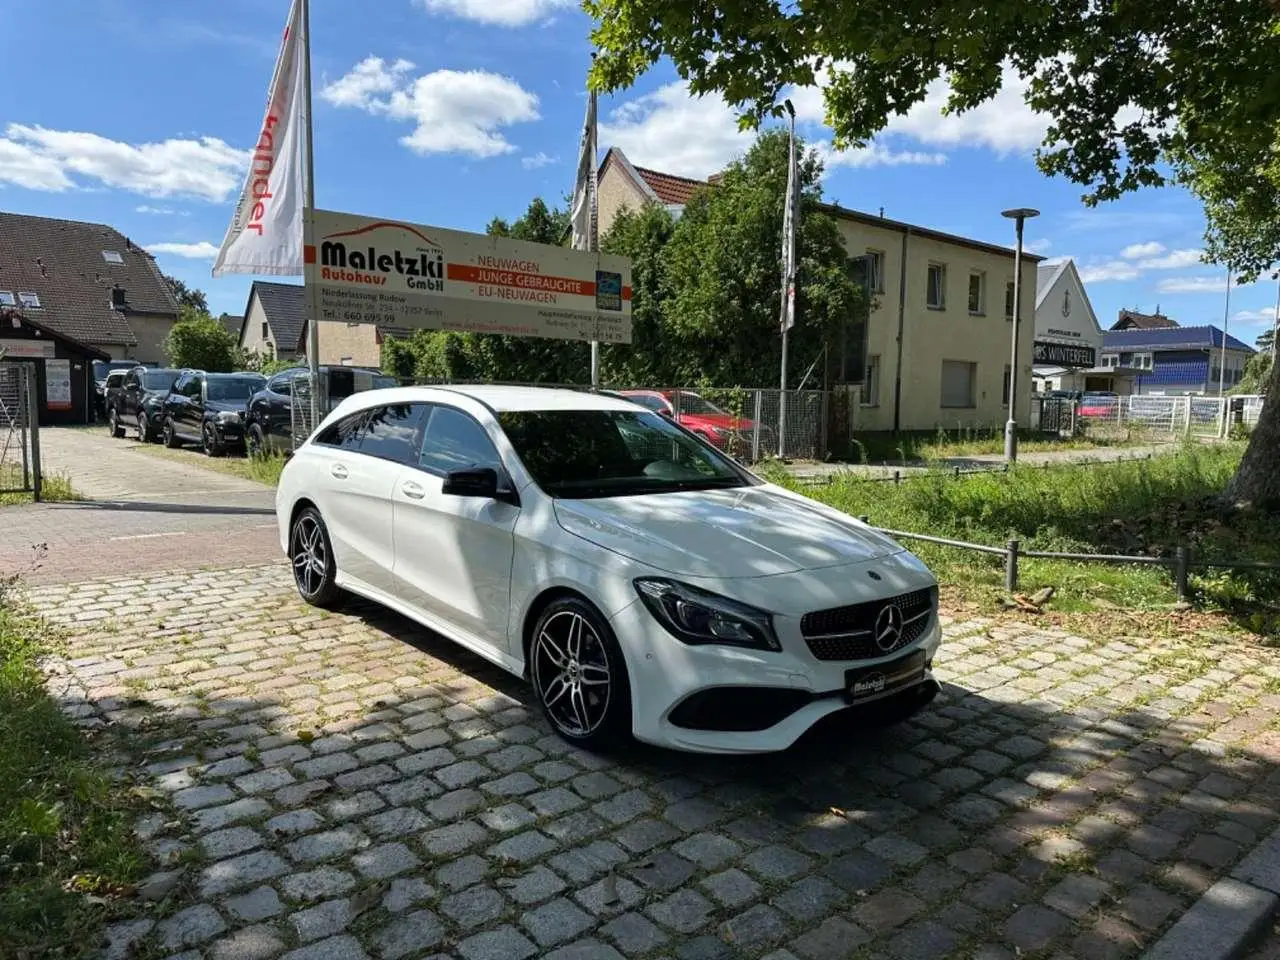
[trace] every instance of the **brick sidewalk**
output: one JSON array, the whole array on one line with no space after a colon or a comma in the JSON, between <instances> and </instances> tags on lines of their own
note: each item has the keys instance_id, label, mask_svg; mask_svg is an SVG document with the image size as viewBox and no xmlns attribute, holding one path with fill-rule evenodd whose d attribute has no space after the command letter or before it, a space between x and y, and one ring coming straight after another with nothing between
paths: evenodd
<instances>
[{"instance_id":1,"label":"brick sidewalk","mask_svg":"<svg viewBox=\"0 0 1280 960\"><path fill-rule=\"evenodd\" d=\"M684 756L640 748L610 759L575 751L549 733L523 685L414 625L364 604L326 615L298 603L283 565L31 589L31 599L72 636L50 684L85 722L139 725L169 745L137 770L185 812L179 823L157 816L138 825L149 846L174 865L148 885L159 906L111 929L108 956L126 956L131 944L156 956L290 959L432 956L478 960L651 958L979 958L1132 956L1149 943L1275 823L1278 794L1280 654L1247 646L1200 647L1131 639L1093 641L1054 632L950 622L938 667L945 693L915 721L887 731L837 731L769 761Z\"/></svg>"}]
</instances>

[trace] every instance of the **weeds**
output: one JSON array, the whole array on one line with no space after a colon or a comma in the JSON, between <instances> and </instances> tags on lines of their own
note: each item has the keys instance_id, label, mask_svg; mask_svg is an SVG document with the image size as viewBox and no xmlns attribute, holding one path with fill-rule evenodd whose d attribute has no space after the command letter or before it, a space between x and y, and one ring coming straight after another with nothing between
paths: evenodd
<instances>
[{"instance_id":1,"label":"weeds","mask_svg":"<svg viewBox=\"0 0 1280 960\"><path fill-rule=\"evenodd\" d=\"M52 502L66 502L80 499L72 487L68 477L62 473L43 474L41 493L43 501ZM22 468L18 463L0 464L0 490L11 490L18 491L23 485ZM0 493L0 507L33 502L33 495L28 492Z\"/></svg>"},{"instance_id":2,"label":"weeds","mask_svg":"<svg viewBox=\"0 0 1280 960\"><path fill-rule=\"evenodd\" d=\"M210 458L197 453L193 450L169 449L159 445L145 444L133 449L147 455L167 459L179 460L219 472L258 482L270 486L277 486L285 461L282 454L268 454L253 456L229 456Z\"/></svg>"},{"instance_id":3,"label":"weeds","mask_svg":"<svg viewBox=\"0 0 1280 960\"><path fill-rule=\"evenodd\" d=\"M1004 453L1004 438L1002 429L958 426L953 432L940 428L932 434L923 432L901 433L896 436L885 433L865 433L851 440L853 461L861 463L896 463L927 462ZM1116 434L1051 438L1039 431L1020 431L1018 450L1023 453L1080 450L1145 444L1150 439L1139 431L1127 430Z\"/></svg>"}]
</instances>

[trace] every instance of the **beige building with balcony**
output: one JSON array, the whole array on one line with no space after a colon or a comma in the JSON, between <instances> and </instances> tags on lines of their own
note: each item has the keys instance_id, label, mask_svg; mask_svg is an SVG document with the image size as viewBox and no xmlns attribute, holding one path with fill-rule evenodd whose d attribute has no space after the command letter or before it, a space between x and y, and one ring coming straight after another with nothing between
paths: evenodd
<instances>
[{"instance_id":1,"label":"beige building with balcony","mask_svg":"<svg viewBox=\"0 0 1280 960\"><path fill-rule=\"evenodd\" d=\"M851 371L835 389L847 389L858 398L854 429L866 431L926 431L975 427L1000 428L1007 419L1013 304L1014 250L833 205L822 208L837 221L850 257L866 257L873 300L866 331L865 368ZM633 166L616 147L607 152L599 174L598 209L600 233L605 234L620 210L657 202L677 215L694 191L709 184ZM1029 424L1037 266L1042 258L1023 253L1019 348L1018 421Z\"/></svg>"}]
</instances>

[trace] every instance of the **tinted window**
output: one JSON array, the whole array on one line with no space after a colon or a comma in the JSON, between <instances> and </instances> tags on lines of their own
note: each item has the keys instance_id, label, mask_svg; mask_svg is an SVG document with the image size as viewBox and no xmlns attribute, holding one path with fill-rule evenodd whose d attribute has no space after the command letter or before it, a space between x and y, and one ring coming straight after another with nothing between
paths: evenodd
<instances>
[{"instance_id":1,"label":"tinted window","mask_svg":"<svg viewBox=\"0 0 1280 960\"><path fill-rule=\"evenodd\" d=\"M435 406L430 412L419 462L422 467L433 472L441 473L474 467L501 468L501 461L493 444L480 424L467 414L447 406Z\"/></svg>"},{"instance_id":2,"label":"tinted window","mask_svg":"<svg viewBox=\"0 0 1280 960\"><path fill-rule=\"evenodd\" d=\"M183 391L184 395L194 399L200 398L201 394L202 379L200 375L191 375L184 385Z\"/></svg>"},{"instance_id":3,"label":"tinted window","mask_svg":"<svg viewBox=\"0 0 1280 960\"><path fill-rule=\"evenodd\" d=\"M344 417L323 429L316 438L314 442L319 444L353 450L358 448L360 437L360 426L368 415L368 411L363 410Z\"/></svg>"},{"instance_id":4,"label":"tinted window","mask_svg":"<svg viewBox=\"0 0 1280 960\"><path fill-rule=\"evenodd\" d=\"M138 373L132 371L125 375L124 385L126 389L137 389L141 383L141 378Z\"/></svg>"},{"instance_id":5,"label":"tinted window","mask_svg":"<svg viewBox=\"0 0 1280 960\"><path fill-rule=\"evenodd\" d=\"M120 371L113 371L107 375L106 383L107 387L117 387L122 384L125 374Z\"/></svg>"},{"instance_id":6,"label":"tinted window","mask_svg":"<svg viewBox=\"0 0 1280 960\"><path fill-rule=\"evenodd\" d=\"M207 395L209 400L218 401L247 400L265 381L258 377L234 376L209 377Z\"/></svg>"},{"instance_id":7,"label":"tinted window","mask_svg":"<svg viewBox=\"0 0 1280 960\"><path fill-rule=\"evenodd\" d=\"M278 375L268 382L267 388L275 393L288 396L291 392L291 382L294 374L288 373Z\"/></svg>"},{"instance_id":8,"label":"tinted window","mask_svg":"<svg viewBox=\"0 0 1280 960\"><path fill-rule=\"evenodd\" d=\"M508 411L499 415L499 422L522 461L541 488L553 497L588 498L745 486L750 482L730 461L715 450L685 433L665 418L652 413L605 410Z\"/></svg>"},{"instance_id":9,"label":"tinted window","mask_svg":"<svg viewBox=\"0 0 1280 960\"><path fill-rule=\"evenodd\" d=\"M661 396L651 395L624 395L625 399L659 413L665 412L669 410L668 404Z\"/></svg>"},{"instance_id":10,"label":"tinted window","mask_svg":"<svg viewBox=\"0 0 1280 960\"><path fill-rule=\"evenodd\" d=\"M173 384L177 373L173 370L149 370L142 373L142 381L145 389L156 391L167 391Z\"/></svg>"},{"instance_id":11,"label":"tinted window","mask_svg":"<svg viewBox=\"0 0 1280 960\"><path fill-rule=\"evenodd\" d=\"M363 453L400 463L413 464L417 456L420 435L419 430L425 407L421 404L400 404L374 409L359 431L358 450Z\"/></svg>"}]
</instances>

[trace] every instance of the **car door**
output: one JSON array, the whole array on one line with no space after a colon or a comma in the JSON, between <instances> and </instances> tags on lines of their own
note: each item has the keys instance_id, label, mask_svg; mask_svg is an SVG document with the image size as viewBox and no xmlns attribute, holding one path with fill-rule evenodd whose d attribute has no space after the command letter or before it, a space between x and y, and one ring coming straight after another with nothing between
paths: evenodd
<instances>
[{"instance_id":1,"label":"car door","mask_svg":"<svg viewBox=\"0 0 1280 960\"><path fill-rule=\"evenodd\" d=\"M182 437L193 440L200 439L201 433L205 377L203 373L193 372L187 380L182 392L183 401L180 407L180 414L176 419L176 430Z\"/></svg>"},{"instance_id":2,"label":"car door","mask_svg":"<svg viewBox=\"0 0 1280 960\"><path fill-rule=\"evenodd\" d=\"M188 384L193 375L191 372L183 372L177 379L166 396L164 403L164 415L172 423L174 434L181 437L183 429L182 424L183 411L187 401L185 392Z\"/></svg>"},{"instance_id":3,"label":"car door","mask_svg":"<svg viewBox=\"0 0 1280 960\"><path fill-rule=\"evenodd\" d=\"M138 412L141 406L142 392L142 380L141 371L135 368L125 375L118 415L121 421L132 426L136 426Z\"/></svg>"},{"instance_id":4,"label":"car door","mask_svg":"<svg viewBox=\"0 0 1280 960\"><path fill-rule=\"evenodd\" d=\"M508 632L511 571L514 549L513 529L521 511L515 505L490 499L443 495L443 478L450 470L492 466L505 478L505 468L485 428L465 411L441 403L427 407L421 449L417 463L400 470L393 494L396 537L395 578L397 592L410 605L468 634L504 656L512 653Z\"/></svg>"},{"instance_id":5,"label":"car door","mask_svg":"<svg viewBox=\"0 0 1280 960\"><path fill-rule=\"evenodd\" d=\"M392 489L402 468L416 455L418 437L416 417L422 412L405 405L361 411L326 428L313 443L324 451L323 465L315 479L322 514L328 527L338 569L346 576L384 593L393 593L392 572L394 561Z\"/></svg>"},{"instance_id":6,"label":"car door","mask_svg":"<svg viewBox=\"0 0 1280 960\"><path fill-rule=\"evenodd\" d=\"M277 374L268 381L265 394L261 394L261 407L257 414L268 443L272 448L283 450L292 448L292 379L296 374L296 370Z\"/></svg>"}]
</instances>

